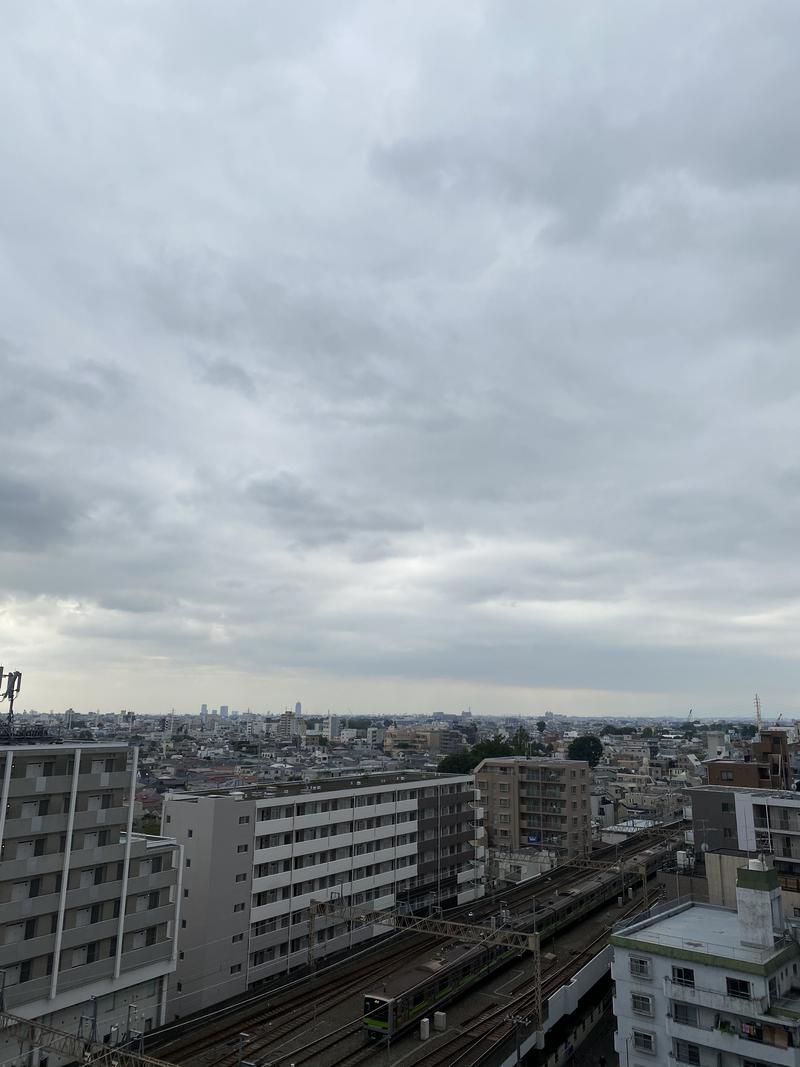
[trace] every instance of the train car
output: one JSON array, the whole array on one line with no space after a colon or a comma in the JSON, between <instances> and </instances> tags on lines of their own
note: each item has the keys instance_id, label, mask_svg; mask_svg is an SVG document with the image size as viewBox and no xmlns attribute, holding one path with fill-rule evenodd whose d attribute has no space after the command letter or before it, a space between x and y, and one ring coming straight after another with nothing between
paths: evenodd
<instances>
[{"instance_id":1,"label":"train car","mask_svg":"<svg viewBox=\"0 0 800 1067\"><path fill-rule=\"evenodd\" d=\"M365 1034L370 1041L392 1040L420 1020L498 970L519 956L518 950L500 945L485 946L457 943L442 948L430 959L402 970L365 995L362 1025Z\"/></svg>"},{"instance_id":2,"label":"train car","mask_svg":"<svg viewBox=\"0 0 800 1067\"><path fill-rule=\"evenodd\" d=\"M442 949L432 959L399 972L380 987L364 995L363 1030L371 1041L392 1039L418 1021L518 956L518 952L499 946L478 946L458 943ZM522 913L512 904L514 928L521 931L536 931L545 939L574 924L623 894L622 877L618 868L610 869L576 873L581 882L570 888L556 881L548 898L546 878L539 883L536 901L526 901L530 906L527 913ZM646 867L647 876L652 876L663 864L670 851L670 845L658 844L642 853L634 866L630 860L625 868L625 889L641 884L641 865Z\"/></svg>"}]
</instances>

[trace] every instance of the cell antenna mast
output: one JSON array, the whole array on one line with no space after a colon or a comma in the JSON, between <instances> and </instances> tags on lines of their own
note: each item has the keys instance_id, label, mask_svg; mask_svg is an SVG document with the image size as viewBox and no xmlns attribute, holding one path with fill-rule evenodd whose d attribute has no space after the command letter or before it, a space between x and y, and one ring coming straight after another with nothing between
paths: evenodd
<instances>
[{"instance_id":1,"label":"cell antenna mast","mask_svg":"<svg viewBox=\"0 0 800 1067\"><path fill-rule=\"evenodd\" d=\"M0 702L8 700L8 711L6 721L6 730L10 738L14 733L14 721L13 712L14 702L21 689L22 672L18 671L10 671L4 672L4 668L0 665Z\"/></svg>"},{"instance_id":2,"label":"cell antenna mast","mask_svg":"<svg viewBox=\"0 0 800 1067\"><path fill-rule=\"evenodd\" d=\"M762 724L761 703L758 694L755 695L754 703L756 715L756 725L758 730L760 731Z\"/></svg>"}]
</instances>

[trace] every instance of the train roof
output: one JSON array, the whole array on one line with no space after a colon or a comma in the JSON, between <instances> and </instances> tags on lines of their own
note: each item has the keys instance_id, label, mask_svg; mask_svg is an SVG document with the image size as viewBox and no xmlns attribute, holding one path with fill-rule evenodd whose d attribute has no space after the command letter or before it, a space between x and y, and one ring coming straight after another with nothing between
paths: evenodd
<instances>
[{"instance_id":1,"label":"train roof","mask_svg":"<svg viewBox=\"0 0 800 1067\"><path fill-rule=\"evenodd\" d=\"M457 942L442 947L432 956L423 961L397 971L383 980L379 985L371 987L363 995L372 997L395 997L428 980L439 971L446 969L479 952L485 951L485 947L469 943Z\"/></svg>"}]
</instances>

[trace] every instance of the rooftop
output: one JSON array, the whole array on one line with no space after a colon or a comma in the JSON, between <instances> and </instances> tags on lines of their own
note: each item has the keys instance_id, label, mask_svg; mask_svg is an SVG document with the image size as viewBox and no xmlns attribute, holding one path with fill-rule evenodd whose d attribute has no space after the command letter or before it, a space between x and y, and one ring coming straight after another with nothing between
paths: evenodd
<instances>
[{"instance_id":1,"label":"rooftop","mask_svg":"<svg viewBox=\"0 0 800 1067\"><path fill-rule=\"evenodd\" d=\"M768 796L774 799L784 799L793 800L800 803L800 792L788 790L754 787L716 784L690 787L690 792L705 792L716 791L728 793L732 792L744 795L752 795L760 797Z\"/></svg>"},{"instance_id":2,"label":"rooftop","mask_svg":"<svg viewBox=\"0 0 800 1067\"><path fill-rule=\"evenodd\" d=\"M228 796L238 794L247 799L257 799L314 794L324 792L342 791L383 787L406 783L461 781L471 780L472 774L447 774L435 772L415 771L395 771L387 773L351 775L329 778L319 778L312 781L280 782L254 786L244 786L223 790L212 788L185 793L186 797ZM184 794L172 794L180 798Z\"/></svg>"},{"instance_id":3,"label":"rooftop","mask_svg":"<svg viewBox=\"0 0 800 1067\"><path fill-rule=\"evenodd\" d=\"M655 908L644 920L641 915L617 924L613 931L614 944L620 939L633 940L637 946L668 954L675 949L697 956L706 956L740 961L747 964L765 965L795 943L789 938L782 938L777 935L774 947L765 948L741 944L742 933L737 910L683 900L676 902L660 912Z\"/></svg>"}]
</instances>

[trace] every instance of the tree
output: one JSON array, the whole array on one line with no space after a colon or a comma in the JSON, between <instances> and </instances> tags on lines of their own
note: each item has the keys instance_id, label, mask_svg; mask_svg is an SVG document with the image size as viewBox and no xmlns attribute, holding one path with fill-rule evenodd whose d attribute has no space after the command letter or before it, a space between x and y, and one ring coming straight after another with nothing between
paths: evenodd
<instances>
[{"instance_id":1,"label":"tree","mask_svg":"<svg viewBox=\"0 0 800 1067\"><path fill-rule=\"evenodd\" d=\"M541 719L536 723L536 728L539 733L541 737L547 728L547 723L545 719Z\"/></svg>"},{"instance_id":2,"label":"tree","mask_svg":"<svg viewBox=\"0 0 800 1067\"><path fill-rule=\"evenodd\" d=\"M652 728L648 726L643 729L640 736L644 739L648 738L652 738L654 736L654 732Z\"/></svg>"},{"instance_id":3,"label":"tree","mask_svg":"<svg viewBox=\"0 0 800 1067\"><path fill-rule=\"evenodd\" d=\"M582 735L573 740L569 745L567 753L569 759L580 760L587 761L592 769L598 764L603 753L603 747L599 738L593 735Z\"/></svg>"},{"instance_id":4,"label":"tree","mask_svg":"<svg viewBox=\"0 0 800 1067\"><path fill-rule=\"evenodd\" d=\"M470 773L475 765L471 752L448 755L443 758L438 765L437 770L444 773L465 774Z\"/></svg>"}]
</instances>

